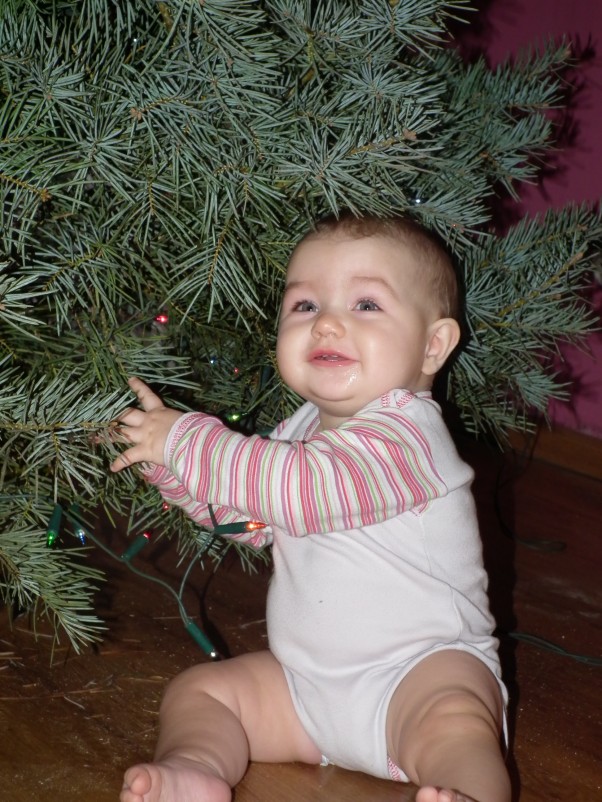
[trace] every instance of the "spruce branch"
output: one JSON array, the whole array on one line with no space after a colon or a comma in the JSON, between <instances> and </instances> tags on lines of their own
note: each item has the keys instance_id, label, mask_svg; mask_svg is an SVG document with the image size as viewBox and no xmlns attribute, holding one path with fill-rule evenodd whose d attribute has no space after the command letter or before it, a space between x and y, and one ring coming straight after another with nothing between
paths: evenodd
<instances>
[{"instance_id":1,"label":"spruce branch","mask_svg":"<svg viewBox=\"0 0 602 802\"><path fill-rule=\"evenodd\" d=\"M35 629L37 620L41 618L49 619L52 624L57 642L61 632L65 633L75 650L79 652L83 646L99 640L105 626L94 613L93 599L96 587L102 580L102 573L83 563L84 548L73 548L68 551L49 549L46 543L46 532L35 525L32 505L24 499L24 493L0 496L0 591L0 597L7 606L31 613ZM4 514L9 502L21 510L20 521L9 523ZM42 504L42 508L49 509L48 504Z\"/></svg>"},{"instance_id":2,"label":"spruce branch","mask_svg":"<svg viewBox=\"0 0 602 802\"><path fill-rule=\"evenodd\" d=\"M563 102L562 74L571 57L566 43L545 45L491 71L483 59L467 66L451 46L446 26L452 18L468 19L468 2L436 0L207 0L203 3L95 0L72 4L2 0L0 12L0 477L6 497L0 508L0 520L9 531L42 532L54 501L100 507L135 534L143 526L185 533L186 548L221 555L209 536L163 509L136 474L109 478L106 465L118 449L110 435L113 420L132 399L122 388L131 373L153 383L169 403L183 409L200 407L232 420L245 431L269 428L300 402L277 377L274 354L279 299L289 253L316 215L349 207L359 214L410 214L445 239L458 265L466 291L467 342L450 371L448 391L470 429L503 435L509 426L528 426L530 410L545 410L549 398L568 392L551 367L561 341L579 339L593 325L580 293L600 244L600 215L584 206L521 222L500 238L489 229L495 195L518 197L522 183L534 180L554 141L548 111ZM39 568L38 546L22 534L19 545ZM27 517L14 498L20 493L30 494ZM80 638L74 618L63 621ZM69 602L57 596L52 611Z\"/></svg>"}]
</instances>

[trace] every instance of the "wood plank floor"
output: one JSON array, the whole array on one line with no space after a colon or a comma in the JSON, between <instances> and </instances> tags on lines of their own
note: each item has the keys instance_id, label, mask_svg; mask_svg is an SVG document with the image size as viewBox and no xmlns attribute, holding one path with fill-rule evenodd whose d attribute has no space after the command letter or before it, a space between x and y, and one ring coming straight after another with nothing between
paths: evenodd
<instances>
[{"instance_id":1,"label":"wood plank floor","mask_svg":"<svg viewBox=\"0 0 602 802\"><path fill-rule=\"evenodd\" d=\"M78 656L60 644L50 665L49 637L43 630L35 638L25 616L9 627L5 611L0 616L0 802L116 802L124 766L151 756L162 689L171 675L204 657L182 628L173 600L154 585L131 574L124 565L95 553L93 560L106 568L110 580L99 594L98 605L109 627L103 644ZM462 448L479 473L475 486L491 581L492 604L501 629L545 638L571 653L602 657L602 482L537 461L527 464L470 442ZM517 801L524 802L562 801L587 802L602 798L602 669L503 634L500 647L511 696L511 768ZM196 571L184 599L191 613L203 609L212 634L221 647L233 654L265 646L264 603L268 570L250 576L234 561L212 575L208 567ZM416 789L329 767L253 764L235 794L235 802L348 802L369 799L373 802L405 802L413 799ZM181 573L167 544L159 544L137 558L139 565L176 586ZM124 547L118 533L106 529L106 538L120 554ZM496 500L500 515L521 540L504 535L496 509Z\"/></svg>"}]
</instances>

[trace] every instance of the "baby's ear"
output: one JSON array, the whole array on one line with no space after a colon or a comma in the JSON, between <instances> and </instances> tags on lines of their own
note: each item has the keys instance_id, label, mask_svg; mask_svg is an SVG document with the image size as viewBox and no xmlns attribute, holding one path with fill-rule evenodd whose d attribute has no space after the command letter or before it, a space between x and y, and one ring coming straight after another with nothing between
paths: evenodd
<instances>
[{"instance_id":1,"label":"baby's ear","mask_svg":"<svg viewBox=\"0 0 602 802\"><path fill-rule=\"evenodd\" d=\"M456 320L452 318L443 318L436 321L429 327L427 345L422 371L426 375L434 375L440 370L458 343L460 338L460 327Z\"/></svg>"}]
</instances>

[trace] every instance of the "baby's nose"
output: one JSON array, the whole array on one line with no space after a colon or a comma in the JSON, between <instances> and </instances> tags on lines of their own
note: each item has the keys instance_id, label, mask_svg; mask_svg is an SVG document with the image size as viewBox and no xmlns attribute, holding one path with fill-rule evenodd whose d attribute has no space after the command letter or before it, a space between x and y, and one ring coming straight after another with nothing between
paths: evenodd
<instances>
[{"instance_id":1,"label":"baby's nose","mask_svg":"<svg viewBox=\"0 0 602 802\"><path fill-rule=\"evenodd\" d=\"M315 320L312 329L312 333L314 337L335 336L339 337L344 334L345 328L343 321L339 316L330 312L325 312L318 315Z\"/></svg>"}]
</instances>

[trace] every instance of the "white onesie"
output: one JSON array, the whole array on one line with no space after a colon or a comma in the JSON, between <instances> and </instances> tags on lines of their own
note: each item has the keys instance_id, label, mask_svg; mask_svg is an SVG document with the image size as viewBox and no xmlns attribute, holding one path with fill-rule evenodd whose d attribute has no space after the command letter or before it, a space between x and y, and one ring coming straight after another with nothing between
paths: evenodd
<instances>
[{"instance_id":1,"label":"white onesie","mask_svg":"<svg viewBox=\"0 0 602 802\"><path fill-rule=\"evenodd\" d=\"M439 649L464 649L484 661L501 681L496 639L491 636L495 624L489 612L480 540L471 488L473 470L460 460L436 405L427 398L414 397L401 408L421 430L431 447L432 465L447 488L434 500L377 524L347 530L293 538L274 528L274 573L268 596L268 632L270 647L285 671L294 702L305 728L323 754L335 765L389 778L385 725L389 700L404 675L421 659ZM277 434L283 440L304 439L316 423L316 411L306 404Z\"/></svg>"}]
</instances>

